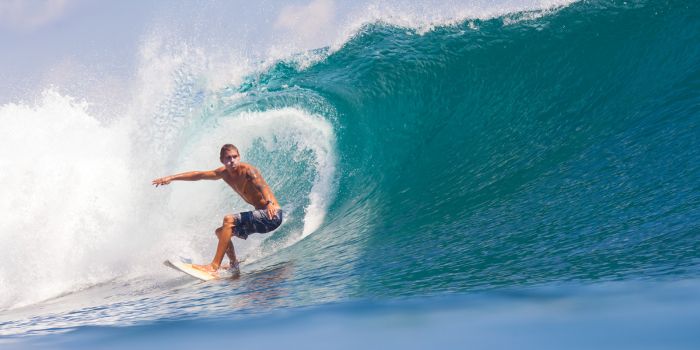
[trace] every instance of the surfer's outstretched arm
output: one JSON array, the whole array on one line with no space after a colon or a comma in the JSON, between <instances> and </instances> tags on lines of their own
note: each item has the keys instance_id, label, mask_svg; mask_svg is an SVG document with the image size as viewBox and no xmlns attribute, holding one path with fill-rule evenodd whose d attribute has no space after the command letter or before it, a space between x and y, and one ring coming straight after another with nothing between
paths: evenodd
<instances>
[{"instance_id":1,"label":"surfer's outstretched arm","mask_svg":"<svg viewBox=\"0 0 700 350\"><path fill-rule=\"evenodd\" d=\"M194 171L177 174L156 179L152 181L152 184L156 186L156 187L169 184L172 181L187 181L210 180L218 180L223 178L224 167L209 171Z\"/></svg>"}]
</instances>

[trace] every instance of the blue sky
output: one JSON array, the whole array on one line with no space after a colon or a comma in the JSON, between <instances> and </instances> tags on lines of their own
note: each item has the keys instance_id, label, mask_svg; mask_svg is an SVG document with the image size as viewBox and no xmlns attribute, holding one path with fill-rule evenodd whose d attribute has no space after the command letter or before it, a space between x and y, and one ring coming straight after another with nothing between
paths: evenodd
<instances>
[{"instance_id":1,"label":"blue sky","mask_svg":"<svg viewBox=\"0 0 700 350\"><path fill-rule=\"evenodd\" d=\"M46 86L57 85L67 89L83 76L127 77L132 74L138 59L138 52L144 41L154 36L174 41L200 42L204 46L228 46L252 55L263 55L264 48L275 42L293 43L300 48L322 46L328 41L340 11L346 13L363 2L337 2L332 0L292 1L153 1L23 0L3 0L0 5L0 77L4 83L0 87L0 104L31 95ZM292 38L288 33L296 33Z\"/></svg>"}]
</instances>

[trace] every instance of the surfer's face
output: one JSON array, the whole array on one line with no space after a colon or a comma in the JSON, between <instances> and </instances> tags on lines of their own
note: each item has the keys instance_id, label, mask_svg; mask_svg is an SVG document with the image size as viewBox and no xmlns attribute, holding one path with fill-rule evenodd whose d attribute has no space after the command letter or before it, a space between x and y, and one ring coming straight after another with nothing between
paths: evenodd
<instances>
[{"instance_id":1,"label":"surfer's face","mask_svg":"<svg viewBox=\"0 0 700 350\"><path fill-rule=\"evenodd\" d=\"M235 169L240 163L240 156L237 151L231 150L227 150L221 159L221 161L225 166L226 168L231 169Z\"/></svg>"}]
</instances>

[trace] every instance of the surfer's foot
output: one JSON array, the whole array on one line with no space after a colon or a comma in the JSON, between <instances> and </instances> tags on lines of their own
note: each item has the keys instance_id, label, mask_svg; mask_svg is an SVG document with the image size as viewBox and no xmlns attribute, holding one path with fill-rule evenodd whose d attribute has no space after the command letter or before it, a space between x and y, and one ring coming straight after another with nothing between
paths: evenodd
<instances>
[{"instance_id":1,"label":"surfer's foot","mask_svg":"<svg viewBox=\"0 0 700 350\"><path fill-rule=\"evenodd\" d=\"M209 273L216 273L218 269L219 268L215 268L213 264L203 265L199 265L193 264L192 267L199 270Z\"/></svg>"}]
</instances>

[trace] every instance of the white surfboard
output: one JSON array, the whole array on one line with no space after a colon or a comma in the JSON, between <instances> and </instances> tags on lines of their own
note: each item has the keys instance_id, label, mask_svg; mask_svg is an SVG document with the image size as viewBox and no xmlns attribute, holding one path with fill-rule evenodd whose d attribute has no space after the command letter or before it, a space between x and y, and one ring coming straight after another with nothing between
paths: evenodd
<instances>
[{"instance_id":1,"label":"white surfboard","mask_svg":"<svg viewBox=\"0 0 700 350\"><path fill-rule=\"evenodd\" d=\"M180 257L179 259L169 259L164 262L165 265L199 279L205 281L207 281L220 278L219 277L218 273L210 273L197 269L192 266L191 260Z\"/></svg>"}]
</instances>

